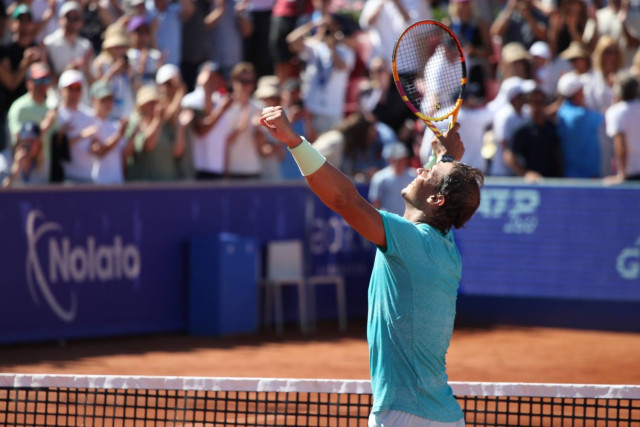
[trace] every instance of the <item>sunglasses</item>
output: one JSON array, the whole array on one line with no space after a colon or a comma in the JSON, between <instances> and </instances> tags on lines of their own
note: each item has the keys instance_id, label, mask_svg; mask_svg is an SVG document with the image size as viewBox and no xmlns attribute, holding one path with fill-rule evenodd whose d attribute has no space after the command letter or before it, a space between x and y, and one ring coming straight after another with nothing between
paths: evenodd
<instances>
[{"instance_id":1,"label":"sunglasses","mask_svg":"<svg viewBox=\"0 0 640 427\"><path fill-rule=\"evenodd\" d=\"M32 16L29 14L22 14L17 17L17 21L25 23L28 22L32 22Z\"/></svg>"},{"instance_id":2,"label":"sunglasses","mask_svg":"<svg viewBox=\"0 0 640 427\"><path fill-rule=\"evenodd\" d=\"M76 15L69 15L65 17L68 22L79 22L83 19L80 16Z\"/></svg>"},{"instance_id":3,"label":"sunglasses","mask_svg":"<svg viewBox=\"0 0 640 427\"><path fill-rule=\"evenodd\" d=\"M80 84L74 84L67 86L67 88L69 91L78 92L82 91L82 85Z\"/></svg>"},{"instance_id":4,"label":"sunglasses","mask_svg":"<svg viewBox=\"0 0 640 427\"><path fill-rule=\"evenodd\" d=\"M49 77L43 77L41 78L37 78L33 79L33 82L38 85L47 85L51 83L51 78Z\"/></svg>"}]
</instances>

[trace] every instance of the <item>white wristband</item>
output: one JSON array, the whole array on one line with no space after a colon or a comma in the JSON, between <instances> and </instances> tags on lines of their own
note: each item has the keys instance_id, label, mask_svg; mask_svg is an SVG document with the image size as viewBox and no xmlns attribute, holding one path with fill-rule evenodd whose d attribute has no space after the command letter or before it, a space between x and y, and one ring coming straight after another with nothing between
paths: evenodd
<instances>
[{"instance_id":1,"label":"white wristband","mask_svg":"<svg viewBox=\"0 0 640 427\"><path fill-rule=\"evenodd\" d=\"M302 136L302 143L295 147L289 149L299 168L303 176L309 176L315 172L326 162L326 158L319 152Z\"/></svg>"}]
</instances>

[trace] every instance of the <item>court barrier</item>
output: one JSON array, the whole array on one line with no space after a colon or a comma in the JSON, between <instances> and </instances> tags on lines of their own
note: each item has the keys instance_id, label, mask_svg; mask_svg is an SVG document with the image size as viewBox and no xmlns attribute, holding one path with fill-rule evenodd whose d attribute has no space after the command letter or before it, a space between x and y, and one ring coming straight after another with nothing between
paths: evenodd
<instances>
[{"instance_id":1,"label":"court barrier","mask_svg":"<svg viewBox=\"0 0 640 427\"><path fill-rule=\"evenodd\" d=\"M263 247L272 240L303 239L308 249L307 261L313 274L343 274L346 280L349 317L365 317L368 278L376 249L319 201L302 182L274 184L256 183L133 185L118 187L65 187L3 190L0 194L0 270L3 274L0 289L0 342L19 342L188 330L189 241L217 238L226 233L253 242L257 263L252 274L260 275ZM455 232L464 263L458 311L460 322L479 323L499 322L631 330L640 330L640 228L640 186L605 188L590 182L560 181L531 186L515 180L489 180L483 190L481 207L465 229ZM317 294L318 317L335 317L334 297L330 291ZM230 259L227 276L242 275L247 282L247 271ZM296 319L295 303L286 304L285 294L286 319ZM226 322L234 312L239 318L247 313L236 309L224 316ZM230 285L226 298L235 298ZM366 195L366 186L358 187Z\"/></svg>"}]
</instances>

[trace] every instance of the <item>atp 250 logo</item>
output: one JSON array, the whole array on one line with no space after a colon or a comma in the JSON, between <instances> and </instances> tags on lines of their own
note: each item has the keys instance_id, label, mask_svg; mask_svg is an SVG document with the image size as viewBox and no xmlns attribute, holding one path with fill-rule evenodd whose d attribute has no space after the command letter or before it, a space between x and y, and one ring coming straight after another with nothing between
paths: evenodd
<instances>
[{"instance_id":1,"label":"atp 250 logo","mask_svg":"<svg viewBox=\"0 0 640 427\"><path fill-rule=\"evenodd\" d=\"M76 293L71 289L71 284L86 284L92 282L101 282L126 280L133 281L139 277L141 269L141 258L139 249L134 244L124 244L121 236L116 234L110 244L98 244L95 236L89 235L82 244L72 245L70 238L64 235L64 230L61 224L46 220L45 214L37 210L31 210L27 216L26 229L27 246L26 267L27 282L31 296L36 305L40 304L40 295L57 317L66 322L72 322L78 313L78 299ZM68 298L60 298L63 294L68 294Z\"/></svg>"},{"instance_id":2,"label":"atp 250 logo","mask_svg":"<svg viewBox=\"0 0 640 427\"><path fill-rule=\"evenodd\" d=\"M505 218L506 222L503 226L503 232L511 234L530 234L534 233L539 223L537 214L537 210L540 204L540 194L538 190L532 189L518 189L484 188L481 195L481 203L478 209L478 213L484 217L490 219L498 219Z\"/></svg>"}]
</instances>

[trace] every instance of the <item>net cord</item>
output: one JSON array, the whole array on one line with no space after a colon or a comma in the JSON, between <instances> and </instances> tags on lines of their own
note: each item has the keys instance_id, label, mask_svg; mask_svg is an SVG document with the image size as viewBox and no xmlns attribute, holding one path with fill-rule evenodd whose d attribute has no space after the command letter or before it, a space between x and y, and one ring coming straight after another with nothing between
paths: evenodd
<instances>
[{"instance_id":1,"label":"net cord","mask_svg":"<svg viewBox=\"0 0 640 427\"><path fill-rule=\"evenodd\" d=\"M0 375L0 388L36 388L49 387L103 389L187 390L208 391L273 392L331 393L371 394L370 382L366 380L296 379L270 378L178 377L90 375L1 374ZM635 399L640 399L640 385L561 384L487 382L449 382L455 396L519 396L561 398Z\"/></svg>"}]
</instances>

